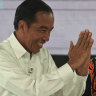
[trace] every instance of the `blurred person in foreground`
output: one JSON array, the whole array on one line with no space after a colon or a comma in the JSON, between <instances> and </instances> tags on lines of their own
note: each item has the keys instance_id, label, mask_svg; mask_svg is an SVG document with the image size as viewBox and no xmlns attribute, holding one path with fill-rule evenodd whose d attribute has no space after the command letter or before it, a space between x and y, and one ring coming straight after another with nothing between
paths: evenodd
<instances>
[{"instance_id":1,"label":"blurred person in foreground","mask_svg":"<svg viewBox=\"0 0 96 96\"><path fill-rule=\"evenodd\" d=\"M89 61L91 48L93 43L93 39L91 38L92 34L89 30L85 30L80 33L79 38L75 46L71 40L70 45L68 56L69 56L69 61L65 64L59 68L57 68L52 58L47 49L43 47L43 44L50 40L49 39L51 32L54 27L54 15L52 9L45 3L41 0L26 0L23 2L17 7L14 20L14 28L15 30L8 39L3 41L0 45L0 96L80 96L84 93L88 70Z\"/></svg>"}]
</instances>

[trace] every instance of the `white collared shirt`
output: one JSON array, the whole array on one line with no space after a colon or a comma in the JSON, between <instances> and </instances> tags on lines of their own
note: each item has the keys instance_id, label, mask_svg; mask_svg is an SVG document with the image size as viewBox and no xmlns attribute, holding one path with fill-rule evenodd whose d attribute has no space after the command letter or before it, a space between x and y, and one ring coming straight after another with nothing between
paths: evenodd
<instances>
[{"instance_id":1,"label":"white collared shirt","mask_svg":"<svg viewBox=\"0 0 96 96\"><path fill-rule=\"evenodd\" d=\"M30 60L30 55L23 47L18 41L14 35L13 33L9 38L0 44L0 96L81 96L81 95L84 91L86 80L87 76L79 76L74 72L72 71L71 67L67 63L62 66L63 67L57 68L51 56L47 50L48 49L42 48L39 50L41 51L35 54L32 54L32 58Z\"/></svg>"}]
</instances>

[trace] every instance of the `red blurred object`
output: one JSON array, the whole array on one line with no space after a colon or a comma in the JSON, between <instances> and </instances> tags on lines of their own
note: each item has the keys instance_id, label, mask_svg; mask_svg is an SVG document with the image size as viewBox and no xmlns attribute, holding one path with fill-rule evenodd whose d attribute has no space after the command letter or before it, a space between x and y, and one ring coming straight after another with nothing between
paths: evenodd
<instances>
[{"instance_id":1,"label":"red blurred object","mask_svg":"<svg viewBox=\"0 0 96 96\"><path fill-rule=\"evenodd\" d=\"M89 67L89 72L91 79L91 96L96 96L96 57L92 59L91 59Z\"/></svg>"}]
</instances>

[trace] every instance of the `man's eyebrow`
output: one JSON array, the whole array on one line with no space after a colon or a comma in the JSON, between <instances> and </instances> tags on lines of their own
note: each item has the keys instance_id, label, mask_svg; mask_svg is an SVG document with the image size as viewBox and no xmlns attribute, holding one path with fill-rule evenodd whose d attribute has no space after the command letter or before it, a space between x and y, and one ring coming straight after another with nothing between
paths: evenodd
<instances>
[{"instance_id":1,"label":"man's eyebrow","mask_svg":"<svg viewBox=\"0 0 96 96\"><path fill-rule=\"evenodd\" d=\"M41 26L38 28L43 29L47 29L49 28L45 26Z\"/></svg>"},{"instance_id":2,"label":"man's eyebrow","mask_svg":"<svg viewBox=\"0 0 96 96\"><path fill-rule=\"evenodd\" d=\"M47 29L49 28L45 26L41 26L38 28L43 29ZM53 28L54 30L54 25L50 30L50 32Z\"/></svg>"}]
</instances>

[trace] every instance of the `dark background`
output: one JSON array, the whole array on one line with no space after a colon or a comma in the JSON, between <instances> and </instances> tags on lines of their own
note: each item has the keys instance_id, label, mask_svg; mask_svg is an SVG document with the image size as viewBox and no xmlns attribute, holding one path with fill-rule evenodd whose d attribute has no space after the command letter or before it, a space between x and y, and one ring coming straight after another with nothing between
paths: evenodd
<instances>
[{"instance_id":1,"label":"dark background","mask_svg":"<svg viewBox=\"0 0 96 96\"><path fill-rule=\"evenodd\" d=\"M67 62L68 62L69 59L67 55L52 55L54 62L55 60L56 65L58 68L63 65ZM85 96L91 96L91 83L90 74L87 79L86 85L86 89L84 94L82 95ZM91 58L96 57L96 55L92 55Z\"/></svg>"}]
</instances>

